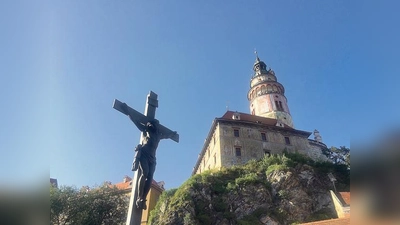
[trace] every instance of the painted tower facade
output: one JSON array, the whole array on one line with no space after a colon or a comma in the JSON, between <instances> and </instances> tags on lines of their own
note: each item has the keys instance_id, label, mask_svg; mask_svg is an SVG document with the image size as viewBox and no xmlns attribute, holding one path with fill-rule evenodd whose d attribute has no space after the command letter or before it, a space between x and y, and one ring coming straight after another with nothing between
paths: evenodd
<instances>
[{"instance_id":1,"label":"painted tower facade","mask_svg":"<svg viewBox=\"0 0 400 225\"><path fill-rule=\"evenodd\" d=\"M250 103L250 111L252 115L275 119L280 123L283 123L293 128L294 128L292 119L287 102L287 99L284 94L285 92L284 86L278 82L275 72L271 69L267 70L267 66L264 62L259 59L257 54L253 69L254 73L251 79L250 84L250 89L247 96Z\"/></svg>"}]
</instances>

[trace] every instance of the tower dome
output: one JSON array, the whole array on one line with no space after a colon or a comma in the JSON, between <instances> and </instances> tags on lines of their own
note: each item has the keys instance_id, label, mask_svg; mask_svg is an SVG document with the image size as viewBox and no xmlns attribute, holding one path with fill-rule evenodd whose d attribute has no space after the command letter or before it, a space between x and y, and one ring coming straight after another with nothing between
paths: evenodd
<instances>
[{"instance_id":1,"label":"tower dome","mask_svg":"<svg viewBox=\"0 0 400 225\"><path fill-rule=\"evenodd\" d=\"M260 60L257 54L257 51L256 54L256 61L253 66L253 70L256 72L262 72L260 71L266 72L267 66L264 62Z\"/></svg>"},{"instance_id":2,"label":"tower dome","mask_svg":"<svg viewBox=\"0 0 400 225\"><path fill-rule=\"evenodd\" d=\"M274 71L271 68L267 69L267 65L259 58L256 51L256 60L253 66L254 73L251 79L250 84L250 89L248 93L248 99L250 103L250 111L252 115L260 116L270 118L276 119L282 122L291 127L294 127L287 102L287 99L284 94L285 90L282 84L279 83L276 76Z\"/></svg>"}]
</instances>

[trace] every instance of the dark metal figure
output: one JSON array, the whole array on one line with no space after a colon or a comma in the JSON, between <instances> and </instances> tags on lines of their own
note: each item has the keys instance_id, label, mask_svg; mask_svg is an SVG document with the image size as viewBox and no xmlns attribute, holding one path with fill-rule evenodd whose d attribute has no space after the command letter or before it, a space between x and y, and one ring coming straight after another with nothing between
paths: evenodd
<instances>
[{"instance_id":1,"label":"dark metal figure","mask_svg":"<svg viewBox=\"0 0 400 225\"><path fill-rule=\"evenodd\" d=\"M154 119L150 122L144 124L135 120L132 115L130 115L125 103L122 107L131 120L143 134L142 143L138 145L135 149L135 156L132 168L132 172L140 168L141 175L138 181L138 194L136 204L137 208L142 209L146 209L146 197L151 187L153 176L156 166L156 151L160 140L170 138L177 134L177 132L173 132L166 134L161 133L158 128L159 124L158 120Z\"/></svg>"}]
</instances>

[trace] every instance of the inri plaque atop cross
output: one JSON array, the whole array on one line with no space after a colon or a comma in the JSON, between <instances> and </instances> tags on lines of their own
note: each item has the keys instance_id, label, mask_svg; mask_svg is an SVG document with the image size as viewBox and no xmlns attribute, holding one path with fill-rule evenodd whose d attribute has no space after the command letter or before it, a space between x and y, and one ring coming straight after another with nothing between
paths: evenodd
<instances>
[{"instance_id":1,"label":"inri plaque atop cross","mask_svg":"<svg viewBox=\"0 0 400 225\"><path fill-rule=\"evenodd\" d=\"M141 132L140 143L135 150L135 156L132 168L133 171L136 171L132 184L132 189L126 225L141 225L142 210L146 208L146 197L151 187L153 176L155 170L156 160L155 156L157 147L160 140L169 138L179 143L179 136L176 131L174 132L160 124L155 118L155 112L158 105L157 94L151 91L148 95L147 98L146 106L144 115L126 105L127 104L121 102L116 99L114 101L113 108L128 116Z\"/></svg>"}]
</instances>

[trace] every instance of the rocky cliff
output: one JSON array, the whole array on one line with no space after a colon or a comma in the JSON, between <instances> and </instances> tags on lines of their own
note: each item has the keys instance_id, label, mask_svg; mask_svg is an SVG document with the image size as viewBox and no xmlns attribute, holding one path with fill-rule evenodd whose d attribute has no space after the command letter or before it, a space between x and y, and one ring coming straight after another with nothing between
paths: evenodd
<instances>
[{"instance_id":1,"label":"rocky cliff","mask_svg":"<svg viewBox=\"0 0 400 225\"><path fill-rule=\"evenodd\" d=\"M310 159L298 154L288 154L281 156L273 156L256 161L251 161L245 165L217 171L208 171L192 177L179 188L164 192L151 216L151 224L170 225L177 225L182 224L189 225L204 224L227 225L246 224L250 225L265 224L271 225L300 223L332 218L336 217L329 192L334 187L327 174L331 172L338 180L335 184L338 191L349 191L350 173L345 166L337 165L326 162L315 162Z\"/></svg>"}]
</instances>

